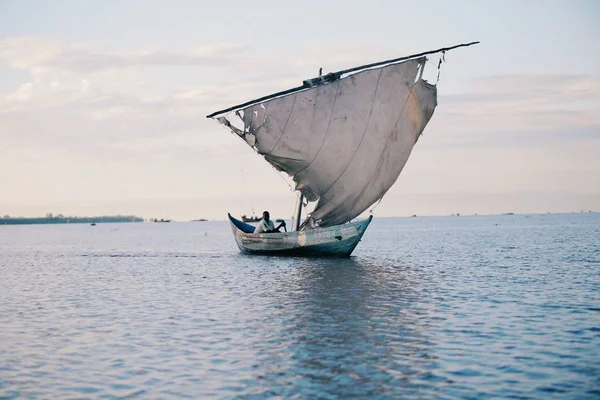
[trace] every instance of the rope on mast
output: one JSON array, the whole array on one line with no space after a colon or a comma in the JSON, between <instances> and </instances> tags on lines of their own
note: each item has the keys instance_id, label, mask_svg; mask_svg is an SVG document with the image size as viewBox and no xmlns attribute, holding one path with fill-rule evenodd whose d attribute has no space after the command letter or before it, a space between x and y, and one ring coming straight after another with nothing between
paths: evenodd
<instances>
[{"instance_id":1,"label":"rope on mast","mask_svg":"<svg viewBox=\"0 0 600 400\"><path fill-rule=\"evenodd\" d=\"M252 197L253 197L248 190L248 185L246 177L244 170L243 163L241 160L239 149L236 146L236 151L238 154L237 159L240 163L240 171L244 180L245 188L245 192L249 194L248 198L250 203L252 212L252 216L255 216L255 209L253 203Z\"/></svg>"}]
</instances>

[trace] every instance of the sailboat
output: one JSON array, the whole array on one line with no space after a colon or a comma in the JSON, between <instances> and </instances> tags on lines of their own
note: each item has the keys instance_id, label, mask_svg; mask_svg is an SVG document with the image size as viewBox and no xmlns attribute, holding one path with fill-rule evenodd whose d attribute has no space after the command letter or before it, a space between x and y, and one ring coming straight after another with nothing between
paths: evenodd
<instances>
[{"instance_id":1,"label":"sailboat","mask_svg":"<svg viewBox=\"0 0 600 400\"><path fill-rule=\"evenodd\" d=\"M358 244L373 218L352 221L372 205L381 200L397 179L437 106L437 86L422 78L428 55L439 54L438 73L445 52L479 43L471 42L350 68L303 81L302 85L212 113L206 117L214 119L243 140L277 170L287 173L293 180L299 195L293 231L278 233L254 233L255 227L228 215L232 231L239 248L243 253L300 256L349 256ZM305 202L316 202L314 209L302 220L302 207Z\"/></svg>"}]
</instances>

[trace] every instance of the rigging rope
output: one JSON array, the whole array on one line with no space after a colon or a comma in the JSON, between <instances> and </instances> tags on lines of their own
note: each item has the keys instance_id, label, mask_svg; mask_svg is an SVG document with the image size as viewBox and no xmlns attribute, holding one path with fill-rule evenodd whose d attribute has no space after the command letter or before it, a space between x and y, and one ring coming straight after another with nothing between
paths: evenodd
<instances>
[{"instance_id":1,"label":"rigging rope","mask_svg":"<svg viewBox=\"0 0 600 400\"><path fill-rule=\"evenodd\" d=\"M295 190L282 173L278 170L270 163L268 163L277 173L284 181L290 190L291 192L295 191ZM234 131L233 132L232 127L229 127L219 123L222 127L232 133L237 137L239 138L247 144L248 144L245 139ZM251 147L254 152L259 155L264 157L255 147ZM238 152L238 161L239 159L239 149L236 148L236 152ZM242 167L242 171L243 173L243 169Z\"/></svg>"},{"instance_id":2,"label":"rigging rope","mask_svg":"<svg viewBox=\"0 0 600 400\"><path fill-rule=\"evenodd\" d=\"M250 203L252 212L252 216L255 216L255 209L253 203L251 192L248 190L248 186L247 181L244 170L242 161L241 160L241 155L238 148L236 146L236 151L238 156L236 157L238 161L240 164L240 171L243 177L244 182L245 186L245 192L250 195L248 197Z\"/></svg>"},{"instance_id":3,"label":"rigging rope","mask_svg":"<svg viewBox=\"0 0 600 400\"><path fill-rule=\"evenodd\" d=\"M438 70L436 85L439 83L441 68L442 61L443 62L445 62L445 51L442 51L442 54L439 60L437 68Z\"/></svg>"},{"instance_id":4,"label":"rigging rope","mask_svg":"<svg viewBox=\"0 0 600 400\"><path fill-rule=\"evenodd\" d=\"M281 179L285 182L291 192L295 192L296 198L296 205L299 200L300 196L293 186L289 182L283 174L279 170L269 163L268 163L276 172ZM236 147L237 158L240 163L240 171L242 174L244 180L245 188L246 193L249 193L247 181L244 170L243 165L241 161L241 155L239 149ZM230 127L220 124L222 126L229 131L239 138L246 142L246 140L241 136L234 131L232 131ZM253 203L252 197L250 194L249 199L253 217L255 214L255 209ZM259 153L255 147L252 147L252 150L257 154L264 157L261 153ZM236 115L243 121L242 117L238 114L240 113L236 111ZM294 211L295 213L296 208L295 206Z\"/></svg>"},{"instance_id":5,"label":"rigging rope","mask_svg":"<svg viewBox=\"0 0 600 400\"><path fill-rule=\"evenodd\" d=\"M369 211L370 214L373 214L373 211L378 207L381 202L383 198L382 196L377 203L376 203L374 207L372 207Z\"/></svg>"},{"instance_id":6,"label":"rigging rope","mask_svg":"<svg viewBox=\"0 0 600 400\"><path fill-rule=\"evenodd\" d=\"M269 163L268 163L277 173L286 184L290 190L291 192L295 192L295 191L294 187L290 184L284 175L279 170ZM255 150L256 153L260 155L262 155L257 151Z\"/></svg>"}]
</instances>

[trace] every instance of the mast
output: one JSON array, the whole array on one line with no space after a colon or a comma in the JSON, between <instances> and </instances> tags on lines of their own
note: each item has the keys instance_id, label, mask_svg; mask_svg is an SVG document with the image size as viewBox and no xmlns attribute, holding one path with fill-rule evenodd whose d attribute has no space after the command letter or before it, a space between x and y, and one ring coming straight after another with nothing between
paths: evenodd
<instances>
[{"instance_id":1,"label":"mast","mask_svg":"<svg viewBox=\"0 0 600 400\"><path fill-rule=\"evenodd\" d=\"M295 219L295 230L299 232L301 217L302 205L304 198L304 196L301 192L296 212Z\"/></svg>"}]
</instances>

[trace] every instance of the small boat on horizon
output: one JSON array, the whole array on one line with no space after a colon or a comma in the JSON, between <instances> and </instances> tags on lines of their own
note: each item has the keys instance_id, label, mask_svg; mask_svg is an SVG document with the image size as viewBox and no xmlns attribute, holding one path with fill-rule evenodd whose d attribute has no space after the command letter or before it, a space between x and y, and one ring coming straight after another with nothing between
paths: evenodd
<instances>
[{"instance_id":1,"label":"small boat on horizon","mask_svg":"<svg viewBox=\"0 0 600 400\"><path fill-rule=\"evenodd\" d=\"M246 215L242 215L241 217L242 221L247 223L248 222L258 222L262 219L259 217L254 215L251 217L247 217Z\"/></svg>"},{"instance_id":2,"label":"small boat on horizon","mask_svg":"<svg viewBox=\"0 0 600 400\"><path fill-rule=\"evenodd\" d=\"M152 222L164 223L168 223L172 221L170 219L166 219L166 220L161 218L160 220L155 218L155 219L152 220Z\"/></svg>"}]
</instances>

